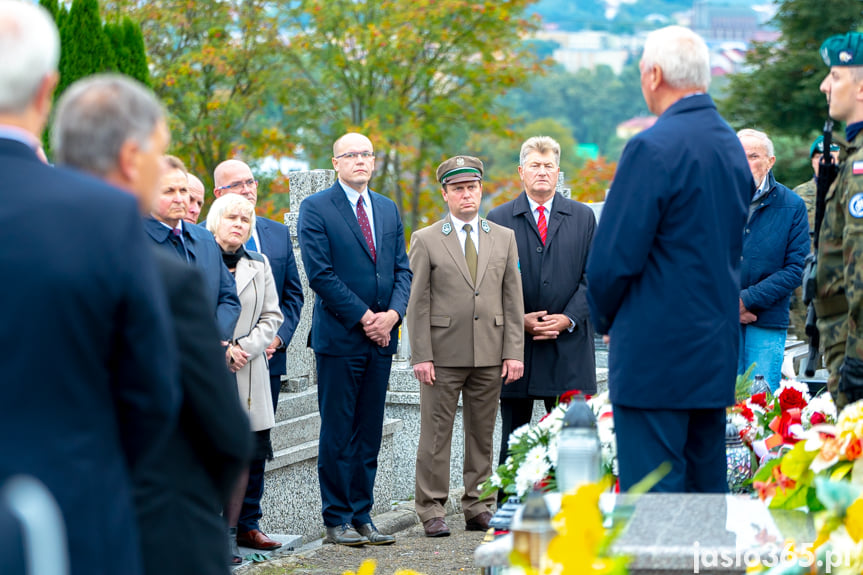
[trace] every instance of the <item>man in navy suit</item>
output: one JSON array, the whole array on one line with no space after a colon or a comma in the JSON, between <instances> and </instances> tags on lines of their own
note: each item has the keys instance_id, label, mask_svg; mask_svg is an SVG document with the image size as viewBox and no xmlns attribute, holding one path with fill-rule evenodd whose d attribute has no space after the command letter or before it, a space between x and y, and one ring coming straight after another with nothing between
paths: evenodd
<instances>
[{"instance_id":1,"label":"man in navy suit","mask_svg":"<svg viewBox=\"0 0 863 575\"><path fill-rule=\"evenodd\" d=\"M743 229L754 186L743 149L735 133L720 116L707 92L710 78L709 53L704 41L689 29L673 26L652 32L647 38L640 65L642 91L649 110L659 116L654 126L633 137L625 148L598 225L587 267L589 305L596 331L610 336L609 385L617 438L621 489L627 489L667 460L672 469L653 489L668 492L726 492L725 407L734 402L739 336L739 292Z\"/></svg>"},{"instance_id":2,"label":"man in navy suit","mask_svg":"<svg viewBox=\"0 0 863 575\"><path fill-rule=\"evenodd\" d=\"M268 350L273 407L277 410L282 376L286 374L286 351L299 321L304 299L288 226L263 217L255 217L256 223L245 249L263 253L269 259L284 320ZM241 545L264 550L276 549L282 545L259 530L259 521L262 516L260 502L263 495L265 460L254 460L251 464L245 497L238 524L237 540ZM240 160L232 159L219 163L214 172L215 189L214 194L217 198L228 193L237 193L249 200L255 206L257 202L257 183L248 165Z\"/></svg>"},{"instance_id":3,"label":"man in navy suit","mask_svg":"<svg viewBox=\"0 0 863 575\"><path fill-rule=\"evenodd\" d=\"M41 7L25 2L0 0L0 167L4 176L0 206L0 266L4 271L0 299L4 304L0 346L9 353L0 378L0 437L5 438L0 453L0 483L15 474L33 475L46 485L59 504L65 522L72 575L141 574L141 564L130 477L146 457L165 440L174 423L180 399L174 341L165 301L135 199L95 178L61 168L48 167L35 154L50 109L59 55L59 36L50 15Z\"/></svg>"},{"instance_id":4,"label":"man in navy suit","mask_svg":"<svg viewBox=\"0 0 863 575\"><path fill-rule=\"evenodd\" d=\"M395 203L367 188L375 166L372 142L360 133L348 133L337 140L333 147L333 165L339 178L335 186L307 197L301 204L298 225L301 254L310 286L316 295L309 345L315 350L318 379L318 400L322 423L319 440L318 471L322 501L322 512L329 542L346 545L391 544L395 538L379 533L370 517L379 448L381 442L385 400L392 359L398 344L398 327L407 309L412 275L406 253L403 228Z\"/></svg>"},{"instance_id":5,"label":"man in navy suit","mask_svg":"<svg viewBox=\"0 0 863 575\"><path fill-rule=\"evenodd\" d=\"M210 232L203 228L183 221L189 206L190 198L186 168L180 160L172 156L164 156L168 166L161 180L160 193L153 203L151 217L144 220L145 229L152 241L182 261L196 265L203 271L206 280L208 299L214 311L222 342L232 340L234 329L240 313L240 304L236 289L235 280L222 261L221 250Z\"/></svg>"},{"instance_id":6,"label":"man in navy suit","mask_svg":"<svg viewBox=\"0 0 863 575\"><path fill-rule=\"evenodd\" d=\"M251 440L247 419L238 399L234 379L227 369L215 319L208 304L203 273L196 267L181 261L155 245L150 244L168 300L179 357L182 406L177 423L168 439L144 461L134 476L136 505L144 566L146 574L175 575L196 572L228 575L227 526L221 513L245 464ZM142 213L148 213L159 188L162 157L170 139L163 109L153 93L128 77L117 75L95 75L73 83L59 100L52 134L57 163L87 171L137 197ZM177 541L177 533L182 533L183 553L166 553ZM114 138L97 137L101 131L114 133Z\"/></svg>"}]
</instances>

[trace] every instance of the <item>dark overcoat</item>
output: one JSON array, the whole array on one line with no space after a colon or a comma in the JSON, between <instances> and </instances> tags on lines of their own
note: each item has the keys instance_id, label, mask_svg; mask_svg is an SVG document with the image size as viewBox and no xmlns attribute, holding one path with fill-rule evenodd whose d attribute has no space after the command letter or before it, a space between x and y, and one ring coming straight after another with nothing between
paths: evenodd
<instances>
[{"instance_id":1,"label":"dark overcoat","mask_svg":"<svg viewBox=\"0 0 863 575\"><path fill-rule=\"evenodd\" d=\"M586 393L595 393L596 389L593 329L587 306L585 268L596 224L594 212L585 205L556 194L549 215L546 241L543 245L525 192L518 197L490 211L488 215L489 220L514 230L519 256L525 313L544 310L551 314L565 314L576 323L572 332L564 331L554 340L534 341L529 334L525 334L525 376L521 379L502 387L501 396L510 398L553 397L572 389L578 389Z\"/></svg>"},{"instance_id":2,"label":"dark overcoat","mask_svg":"<svg viewBox=\"0 0 863 575\"><path fill-rule=\"evenodd\" d=\"M625 147L603 209L587 266L588 292L592 318L598 332L610 335L609 364L609 389L612 403L640 409L700 409L724 407L733 404L739 342L739 291L743 230L755 185L738 136L719 115L710 95L698 94L681 99L669 107L650 128L633 137Z\"/></svg>"}]
</instances>

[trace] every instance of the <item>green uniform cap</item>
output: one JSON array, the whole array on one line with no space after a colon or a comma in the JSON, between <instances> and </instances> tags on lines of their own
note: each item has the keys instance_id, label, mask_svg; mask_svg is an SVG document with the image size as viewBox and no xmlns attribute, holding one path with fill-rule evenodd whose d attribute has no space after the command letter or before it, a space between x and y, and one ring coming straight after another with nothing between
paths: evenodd
<instances>
[{"instance_id":1,"label":"green uniform cap","mask_svg":"<svg viewBox=\"0 0 863 575\"><path fill-rule=\"evenodd\" d=\"M436 171L436 176L439 182L444 185L458 183L468 181L481 181L483 173L483 165L482 161L475 157L469 156L456 156L446 160L439 165Z\"/></svg>"},{"instance_id":2,"label":"green uniform cap","mask_svg":"<svg viewBox=\"0 0 863 575\"><path fill-rule=\"evenodd\" d=\"M824 137L823 136L818 136L811 146L810 149L810 160L815 153L819 153L823 154L823 141ZM836 144L832 142L830 149L835 152L840 150L840 147Z\"/></svg>"},{"instance_id":3,"label":"green uniform cap","mask_svg":"<svg viewBox=\"0 0 863 575\"><path fill-rule=\"evenodd\" d=\"M843 35L836 35L829 38L821 45L820 52L824 63L828 66L863 66L863 34L856 32L850 32Z\"/></svg>"}]
</instances>

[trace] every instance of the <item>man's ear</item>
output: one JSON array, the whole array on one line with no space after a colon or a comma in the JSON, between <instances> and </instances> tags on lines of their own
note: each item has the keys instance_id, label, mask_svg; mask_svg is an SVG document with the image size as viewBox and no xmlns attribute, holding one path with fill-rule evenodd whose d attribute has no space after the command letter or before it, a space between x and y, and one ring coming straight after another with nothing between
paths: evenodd
<instances>
[{"instance_id":1,"label":"man's ear","mask_svg":"<svg viewBox=\"0 0 863 575\"><path fill-rule=\"evenodd\" d=\"M117 168L121 177L127 182L137 182L141 169L140 162L140 148L137 142L130 138L123 142L120 148L118 155Z\"/></svg>"},{"instance_id":2,"label":"man's ear","mask_svg":"<svg viewBox=\"0 0 863 575\"><path fill-rule=\"evenodd\" d=\"M663 80L663 73L661 68L657 65L653 65L649 73L648 84L651 90L655 92L661 84Z\"/></svg>"}]
</instances>

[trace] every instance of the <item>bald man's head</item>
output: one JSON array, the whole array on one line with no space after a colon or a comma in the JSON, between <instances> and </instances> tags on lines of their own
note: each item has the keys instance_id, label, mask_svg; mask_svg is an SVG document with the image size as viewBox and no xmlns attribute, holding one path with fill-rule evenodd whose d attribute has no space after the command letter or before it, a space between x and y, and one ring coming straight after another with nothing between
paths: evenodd
<instances>
[{"instance_id":1,"label":"bald man's head","mask_svg":"<svg viewBox=\"0 0 863 575\"><path fill-rule=\"evenodd\" d=\"M205 197L205 188L203 182L193 174L188 173L188 185L190 192L190 205L184 220L189 223L196 224L198 221Z\"/></svg>"},{"instance_id":2,"label":"bald man's head","mask_svg":"<svg viewBox=\"0 0 863 575\"><path fill-rule=\"evenodd\" d=\"M250 167L245 163L239 160L232 159L224 161L217 166L214 172L214 194L217 198L227 193L235 193L240 194L255 205L257 201L257 182L252 174Z\"/></svg>"}]
</instances>

